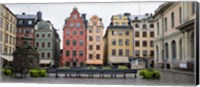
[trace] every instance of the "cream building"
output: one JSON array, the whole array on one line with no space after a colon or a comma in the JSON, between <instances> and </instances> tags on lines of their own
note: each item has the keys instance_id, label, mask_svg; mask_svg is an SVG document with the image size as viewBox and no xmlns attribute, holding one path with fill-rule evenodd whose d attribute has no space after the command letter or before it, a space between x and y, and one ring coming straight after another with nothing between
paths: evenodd
<instances>
[{"instance_id":1,"label":"cream building","mask_svg":"<svg viewBox=\"0 0 200 87\"><path fill-rule=\"evenodd\" d=\"M89 21L87 27L88 25L87 32L87 51L86 64L89 65L102 65L103 63L104 58L103 54L104 50L103 32L104 27L102 21L102 19L95 15L91 17Z\"/></svg>"},{"instance_id":2,"label":"cream building","mask_svg":"<svg viewBox=\"0 0 200 87\"><path fill-rule=\"evenodd\" d=\"M2 54L9 55L11 55L15 49L16 37L16 17L6 6L1 4L0 7L0 25L1 37L2 35L1 40L1 47L2 45L1 50Z\"/></svg>"},{"instance_id":3,"label":"cream building","mask_svg":"<svg viewBox=\"0 0 200 87\"><path fill-rule=\"evenodd\" d=\"M143 68L147 68L144 66L149 66L147 65L146 65L146 61L152 60L153 62L154 54L154 25L152 13L151 15L147 13L144 15L133 15L131 16L132 22L131 21L132 25L134 34L134 58L140 58L142 59L135 60L132 65L132 67L137 68L138 70L138 68L142 69ZM149 64L151 63L150 61ZM145 58L145 62L144 60Z\"/></svg>"},{"instance_id":4,"label":"cream building","mask_svg":"<svg viewBox=\"0 0 200 87\"><path fill-rule=\"evenodd\" d=\"M155 54L156 54L154 58L156 67L160 67L177 68L183 68L192 69L194 65L194 28L195 10L195 6L194 2L167 2L159 6L159 7L155 12L154 16L155 34L155 45L154 50L155 48Z\"/></svg>"},{"instance_id":5,"label":"cream building","mask_svg":"<svg viewBox=\"0 0 200 87\"><path fill-rule=\"evenodd\" d=\"M134 53L133 50L133 32L129 17L131 15L126 13L123 15L113 15L111 20L112 20L110 24L107 28L106 33L104 37L106 47L105 50L107 51L105 55L105 57L107 61L107 63L114 66L123 65L129 65L129 57L132 57Z\"/></svg>"},{"instance_id":6,"label":"cream building","mask_svg":"<svg viewBox=\"0 0 200 87\"><path fill-rule=\"evenodd\" d=\"M0 57L3 63L2 62L3 66L4 66L4 65L9 63L13 60L12 53L13 53L15 49L16 39L16 17L5 5L1 4L0 5L0 55L1 53Z\"/></svg>"}]
</instances>

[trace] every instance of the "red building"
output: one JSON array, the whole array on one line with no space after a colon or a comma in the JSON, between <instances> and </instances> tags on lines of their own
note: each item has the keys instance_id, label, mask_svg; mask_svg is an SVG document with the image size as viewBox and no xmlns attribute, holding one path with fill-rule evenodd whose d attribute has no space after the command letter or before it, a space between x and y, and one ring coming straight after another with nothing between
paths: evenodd
<instances>
[{"instance_id":1,"label":"red building","mask_svg":"<svg viewBox=\"0 0 200 87\"><path fill-rule=\"evenodd\" d=\"M63 50L62 59L61 59L63 64L62 65L74 67L84 66L85 65L86 57L86 25L85 25L87 21L85 20L86 16L85 13L84 15L83 13L81 17L80 14L77 9L78 8L73 8L73 10L70 15L70 17L69 17L65 20L65 24L63 30Z\"/></svg>"},{"instance_id":2,"label":"red building","mask_svg":"<svg viewBox=\"0 0 200 87\"><path fill-rule=\"evenodd\" d=\"M33 47L34 45L34 34L35 30L34 27L37 22L41 20L42 20L42 14L39 10L39 12L37 12L37 15L33 14L24 14L26 13L18 14L16 15L17 19L17 29L16 38L17 40L16 45L19 46L24 46L22 45L27 44Z\"/></svg>"}]
</instances>

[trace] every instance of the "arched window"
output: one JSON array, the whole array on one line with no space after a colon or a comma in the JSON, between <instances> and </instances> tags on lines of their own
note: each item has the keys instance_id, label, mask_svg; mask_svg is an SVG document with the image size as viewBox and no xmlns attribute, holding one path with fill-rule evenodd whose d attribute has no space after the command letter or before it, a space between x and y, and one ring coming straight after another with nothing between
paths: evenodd
<instances>
[{"instance_id":1,"label":"arched window","mask_svg":"<svg viewBox=\"0 0 200 87\"><path fill-rule=\"evenodd\" d=\"M171 53L172 51L172 61L176 61L177 52L176 51L176 42L173 40L171 44L172 49Z\"/></svg>"},{"instance_id":2,"label":"arched window","mask_svg":"<svg viewBox=\"0 0 200 87\"><path fill-rule=\"evenodd\" d=\"M168 43L165 43L165 56L167 62L169 58L168 47Z\"/></svg>"}]
</instances>

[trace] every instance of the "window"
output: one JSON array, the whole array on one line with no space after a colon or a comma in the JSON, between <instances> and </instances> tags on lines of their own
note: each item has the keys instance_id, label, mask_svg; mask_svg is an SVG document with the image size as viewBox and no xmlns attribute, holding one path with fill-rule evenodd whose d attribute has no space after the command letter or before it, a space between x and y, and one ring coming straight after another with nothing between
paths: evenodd
<instances>
[{"instance_id":1,"label":"window","mask_svg":"<svg viewBox=\"0 0 200 87\"><path fill-rule=\"evenodd\" d=\"M112 35L116 35L116 31L113 30L112 33Z\"/></svg>"},{"instance_id":2,"label":"window","mask_svg":"<svg viewBox=\"0 0 200 87\"><path fill-rule=\"evenodd\" d=\"M143 47L147 47L147 41L143 41Z\"/></svg>"},{"instance_id":3,"label":"window","mask_svg":"<svg viewBox=\"0 0 200 87\"><path fill-rule=\"evenodd\" d=\"M124 22L122 22L122 26L126 26L126 23Z\"/></svg>"},{"instance_id":4,"label":"window","mask_svg":"<svg viewBox=\"0 0 200 87\"><path fill-rule=\"evenodd\" d=\"M175 12L171 13L171 26L173 29L174 25L174 13Z\"/></svg>"},{"instance_id":5,"label":"window","mask_svg":"<svg viewBox=\"0 0 200 87\"><path fill-rule=\"evenodd\" d=\"M100 45L97 45L96 48L96 50L100 50Z\"/></svg>"},{"instance_id":6,"label":"window","mask_svg":"<svg viewBox=\"0 0 200 87\"><path fill-rule=\"evenodd\" d=\"M129 49L126 49L126 56L130 56L130 52Z\"/></svg>"},{"instance_id":7,"label":"window","mask_svg":"<svg viewBox=\"0 0 200 87\"><path fill-rule=\"evenodd\" d=\"M174 61L176 61L176 42L173 40L171 44L172 59Z\"/></svg>"},{"instance_id":8,"label":"window","mask_svg":"<svg viewBox=\"0 0 200 87\"><path fill-rule=\"evenodd\" d=\"M80 35L83 35L83 31L80 31Z\"/></svg>"},{"instance_id":9,"label":"window","mask_svg":"<svg viewBox=\"0 0 200 87\"><path fill-rule=\"evenodd\" d=\"M150 37L154 37L154 32L150 32Z\"/></svg>"},{"instance_id":10,"label":"window","mask_svg":"<svg viewBox=\"0 0 200 87\"><path fill-rule=\"evenodd\" d=\"M123 50L121 49L119 49L119 56L123 56Z\"/></svg>"},{"instance_id":11,"label":"window","mask_svg":"<svg viewBox=\"0 0 200 87\"><path fill-rule=\"evenodd\" d=\"M36 34L37 39L39 36L39 34Z\"/></svg>"},{"instance_id":12,"label":"window","mask_svg":"<svg viewBox=\"0 0 200 87\"><path fill-rule=\"evenodd\" d=\"M70 51L68 49L66 52L66 56L70 56Z\"/></svg>"},{"instance_id":13,"label":"window","mask_svg":"<svg viewBox=\"0 0 200 87\"><path fill-rule=\"evenodd\" d=\"M51 34L48 34L49 39L51 36Z\"/></svg>"},{"instance_id":14,"label":"window","mask_svg":"<svg viewBox=\"0 0 200 87\"><path fill-rule=\"evenodd\" d=\"M125 41L125 45L129 45L130 43L129 39L126 39Z\"/></svg>"},{"instance_id":15,"label":"window","mask_svg":"<svg viewBox=\"0 0 200 87\"><path fill-rule=\"evenodd\" d=\"M116 39L112 39L112 45L116 45Z\"/></svg>"},{"instance_id":16,"label":"window","mask_svg":"<svg viewBox=\"0 0 200 87\"><path fill-rule=\"evenodd\" d=\"M140 41L135 41L135 46L138 47L140 46Z\"/></svg>"},{"instance_id":17,"label":"window","mask_svg":"<svg viewBox=\"0 0 200 87\"><path fill-rule=\"evenodd\" d=\"M51 47L51 43L49 41L48 43L48 47Z\"/></svg>"},{"instance_id":18,"label":"window","mask_svg":"<svg viewBox=\"0 0 200 87\"><path fill-rule=\"evenodd\" d=\"M152 49L150 52L150 56L154 57L152 56L154 56L154 51Z\"/></svg>"},{"instance_id":19,"label":"window","mask_svg":"<svg viewBox=\"0 0 200 87\"><path fill-rule=\"evenodd\" d=\"M83 40L80 40L79 43L80 46L83 46Z\"/></svg>"},{"instance_id":20,"label":"window","mask_svg":"<svg viewBox=\"0 0 200 87\"><path fill-rule=\"evenodd\" d=\"M52 57L51 56L50 52L48 52L47 55L48 58Z\"/></svg>"},{"instance_id":21,"label":"window","mask_svg":"<svg viewBox=\"0 0 200 87\"><path fill-rule=\"evenodd\" d=\"M70 45L70 40L66 40L66 45Z\"/></svg>"},{"instance_id":22,"label":"window","mask_svg":"<svg viewBox=\"0 0 200 87\"><path fill-rule=\"evenodd\" d=\"M76 50L73 50L72 53L73 56L76 56Z\"/></svg>"},{"instance_id":23,"label":"window","mask_svg":"<svg viewBox=\"0 0 200 87\"><path fill-rule=\"evenodd\" d=\"M100 29L96 29L96 32L99 33L100 33Z\"/></svg>"},{"instance_id":24,"label":"window","mask_svg":"<svg viewBox=\"0 0 200 87\"><path fill-rule=\"evenodd\" d=\"M98 24L95 22L93 22L93 25L96 26Z\"/></svg>"},{"instance_id":25,"label":"window","mask_svg":"<svg viewBox=\"0 0 200 87\"><path fill-rule=\"evenodd\" d=\"M73 35L76 35L77 32L75 31L73 31Z\"/></svg>"},{"instance_id":26,"label":"window","mask_svg":"<svg viewBox=\"0 0 200 87\"><path fill-rule=\"evenodd\" d=\"M123 33L124 32L120 31L117 33L121 36Z\"/></svg>"},{"instance_id":27,"label":"window","mask_svg":"<svg viewBox=\"0 0 200 87\"><path fill-rule=\"evenodd\" d=\"M83 56L83 51L81 49L79 52L79 56Z\"/></svg>"},{"instance_id":28,"label":"window","mask_svg":"<svg viewBox=\"0 0 200 87\"><path fill-rule=\"evenodd\" d=\"M116 54L116 50L114 49L112 49L112 56L115 56Z\"/></svg>"},{"instance_id":29,"label":"window","mask_svg":"<svg viewBox=\"0 0 200 87\"><path fill-rule=\"evenodd\" d=\"M119 23L117 22L115 22L115 26L119 26Z\"/></svg>"},{"instance_id":30,"label":"window","mask_svg":"<svg viewBox=\"0 0 200 87\"><path fill-rule=\"evenodd\" d=\"M142 25L143 29L147 29L146 24L144 24Z\"/></svg>"},{"instance_id":31,"label":"window","mask_svg":"<svg viewBox=\"0 0 200 87\"><path fill-rule=\"evenodd\" d=\"M0 27L3 27L3 18L0 17Z\"/></svg>"},{"instance_id":32,"label":"window","mask_svg":"<svg viewBox=\"0 0 200 87\"><path fill-rule=\"evenodd\" d=\"M70 35L70 30L67 30L66 34L69 35Z\"/></svg>"},{"instance_id":33,"label":"window","mask_svg":"<svg viewBox=\"0 0 200 87\"><path fill-rule=\"evenodd\" d=\"M136 31L135 33L135 37L140 37L140 32Z\"/></svg>"},{"instance_id":34,"label":"window","mask_svg":"<svg viewBox=\"0 0 200 87\"><path fill-rule=\"evenodd\" d=\"M70 27L73 27L75 25L72 23L70 23Z\"/></svg>"},{"instance_id":35,"label":"window","mask_svg":"<svg viewBox=\"0 0 200 87\"><path fill-rule=\"evenodd\" d=\"M135 28L139 28L139 24L135 24Z\"/></svg>"},{"instance_id":36,"label":"window","mask_svg":"<svg viewBox=\"0 0 200 87\"><path fill-rule=\"evenodd\" d=\"M143 50L143 57L147 57L147 51L145 50Z\"/></svg>"},{"instance_id":37,"label":"window","mask_svg":"<svg viewBox=\"0 0 200 87\"><path fill-rule=\"evenodd\" d=\"M138 50L135 51L135 56L139 57L140 55L140 51Z\"/></svg>"},{"instance_id":38,"label":"window","mask_svg":"<svg viewBox=\"0 0 200 87\"><path fill-rule=\"evenodd\" d=\"M43 39L45 36L45 34L42 34Z\"/></svg>"},{"instance_id":39,"label":"window","mask_svg":"<svg viewBox=\"0 0 200 87\"><path fill-rule=\"evenodd\" d=\"M19 20L18 23L20 25L24 24L23 23L23 20Z\"/></svg>"},{"instance_id":40,"label":"window","mask_svg":"<svg viewBox=\"0 0 200 87\"><path fill-rule=\"evenodd\" d=\"M80 23L76 23L76 27L80 27Z\"/></svg>"},{"instance_id":41,"label":"window","mask_svg":"<svg viewBox=\"0 0 200 87\"><path fill-rule=\"evenodd\" d=\"M119 45L123 45L123 40L121 39L119 39L118 43L119 41Z\"/></svg>"},{"instance_id":42,"label":"window","mask_svg":"<svg viewBox=\"0 0 200 87\"><path fill-rule=\"evenodd\" d=\"M182 23L182 9L183 8L179 7L179 23Z\"/></svg>"},{"instance_id":43,"label":"window","mask_svg":"<svg viewBox=\"0 0 200 87\"><path fill-rule=\"evenodd\" d=\"M93 55L91 54L89 54L89 59L92 59L93 57Z\"/></svg>"},{"instance_id":44,"label":"window","mask_svg":"<svg viewBox=\"0 0 200 87\"><path fill-rule=\"evenodd\" d=\"M28 25L32 25L32 23L33 25L32 20L28 20Z\"/></svg>"},{"instance_id":45,"label":"window","mask_svg":"<svg viewBox=\"0 0 200 87\"><path fill-rule=\"evenodd\" d=\"M77 17L77 15L73 15L73 19L76 19Z\"/></svg>"},{"instance_id":46,"label":"window","mask_svg":"<svg viewBox=\"0 0 200 87\"><path fill-rule=\"evenodd\" d=\"M167 30L167 18L165 18L164 20L165 26L164 24L165 30L166 32Z\"/></svg>"},{"instance_id":47,"label":"window","mask_svg":"<svg viewBox=\"0 0 200 87\"><path fill-rule=\"evenodd\" d=\"M76 40L73 40L73 45L75 46L77 44Z\"/></svg>"},{"instance_id":48,"label":"window","mask_svg":"<svg viewBox=\"0 0 200 87\"><path fill-rule=\"evenodd\" d=\"M196 2L192 2L192 12L194 15L195 11L195 6L196 8L195 3Z\"/></svg>"},{"instance_id":49,"label":"window","mask_svg":"<svg viewBox=\"0 0 200 87\"><path fill-rule=\"evenodd\" d=\"M88 32L93 33L93 30L91 29L88 30L90 31Z\"/></svg>"},{"instance_id":50,"label":"window","mask_svg":"<svg viewBox=\"0 0 200 87\"><path fill-rule=\"evenodd\" d=\"M129 31L126 31L125 34L127 37L129 35Z\"/></svg>"},{"instance_id":51,"label":"window","mask_svg":"<svg viewBox=\"0 0 200 87\"><path fill-rule=\"evenodd\" d=\"M150 28L154 28L154 24L150 24Z\"/></svg>"},{"instance_id":52,"label":"window","mask_svg":"<svg viewBox=\"0 0 200 87\"><path fill-rule=\"evenodd\" d=\"M45 47L45 43L43 41L42 43L42 47L44 48Z\"/></svg>"},{"instance_id":53,"label":"window","mask_svg":"<svg viewBox=\"0 0 200 87\"><path fill-rule=\"evenodd\" d=\"M157 35L159 35L159 22L157 22Z\"/></svg>"},{"instance_id":54,"label":"window","mask_svg":"<svg viewBox=\"0 0 200 87\"><path fill-rule=\"evenodd\" d=\"M42 56L44 59L45 55L44 57L44 52L42 52Z\"/></svg>"},{"instance_id":55,"label":"window","mask_svg":"<svg viewBox=\"0 0 200 87\"><path fill-rule=\"evenodd\" d=\"M154 41L150 41L150 47L154 47Z\"/></svg>"},{"instance_id":56,"label":"window","mask_svg":"<svg viewBox=\"0 0 200 87\"><path fill-rule=\"evenodd\" d=\"M91 36L89 36L89 41L93 41L93 37Z\"/></svg>"},{"instance_id":57,"label":"window","mask_svg":"<svg viewBox=\"0 0 200 87\"><path fill-rule=\"evenodd\" d=\"M143 37L147 37L147 32L142 32L143 36Z\"/></svg>"},{"instance_id":58,"label":"window","mask_svg":"<svg viewBox=\"0 0 200 87\"><path fill-rule=\"evenodd\" d=\"M100 41L100 36L96 36L96 41Z\"/></svg>"},{"instance_id":59,"label":"window","mask_svg":"<svg viewBox=\"0 0 200 87\"><path fill-rule=\"evenodd\" d=\"M89 45L89 50L93 50L93 46L91 45Z\"/></svg>"},{"instance_id":60,"label":"window","mask_svg":"<svg viewBox=\"0 0 200 87\"><path fill-rule=\"evenodd\" d=\"M96 59L100 59L100 54L96 54Z\"/></svg>"}]
</instances>

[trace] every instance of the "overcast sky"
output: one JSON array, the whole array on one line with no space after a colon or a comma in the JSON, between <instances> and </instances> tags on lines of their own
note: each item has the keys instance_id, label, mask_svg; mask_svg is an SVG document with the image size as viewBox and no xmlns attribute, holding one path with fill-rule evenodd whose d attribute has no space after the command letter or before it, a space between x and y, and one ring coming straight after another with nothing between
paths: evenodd
<instances>
[{"instance_id":1,"label":"overcast sky","mask_svg":"<svg viewBox=\"0 0 200 87\"><path fill-rule=\"evenodd\" d=\"M89 18L93 15L97 15L102 19L104 26L104 31L105 31L111 20L110 20L112 15L123 14L124 12L128 12L132 14L130 15L143 15L146 13L153 13L154 15L154 11L158 8L158 6L162 4L164 2L128 2L126 3L74 3L56 4L6 4L7 7L15 14L20 14L23 12L25 12L27 14L36 14L37 11L41 11L43 16L43 19L46 20L50 20L56 29L59 29L58 32L60 36L61 40L61 48L63 48L62 45L63 32L62 29L64 24L64 20L68 17L72 11L73 7L77 7L80 14L85 13L86 13L86 17L89 21Z\"/></svg>"}]
</instances>

